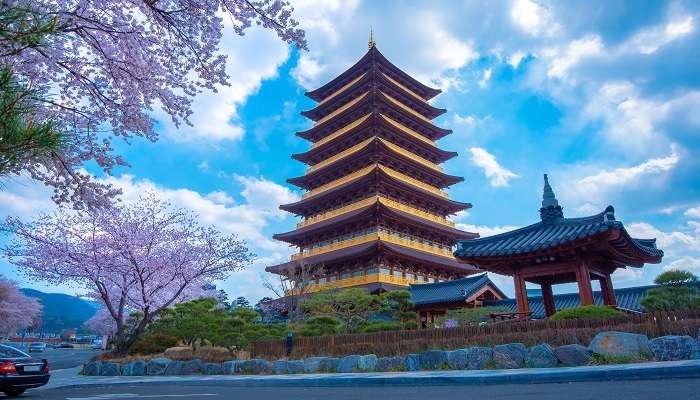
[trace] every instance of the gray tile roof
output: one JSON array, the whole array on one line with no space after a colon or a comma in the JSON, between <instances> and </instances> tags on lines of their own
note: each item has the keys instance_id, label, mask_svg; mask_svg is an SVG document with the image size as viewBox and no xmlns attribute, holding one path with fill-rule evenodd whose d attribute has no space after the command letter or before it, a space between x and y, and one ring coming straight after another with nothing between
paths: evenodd
<instances>
[{"instance_id":1,"label":"gray tile roof","mask_svg":"<svg viewBox=\"0 0 700 400\"><path fill-rule=\"evenodd\" d=\"M617 303L619 307L640 312L645 312L640 302L649 289L660 287L657 285L645 286L616 289L615 291ZM580 307L579 294L577 293L562 294L554 295L555 305L557 310ZM533 318L545 318L543 298L539 296L537 297L528 297L529 308L533 313ZM504 307L511 311L517 311L517 305L514 299L485 301L483 306L499 306ZM600 291L594 291L594 298L595 304L602 305L603 303L602 295ZM700 282L692 285L700 289Z\"/></svg>"},{"instance_id":2,"label":"gray tile roof","mask_svg":"<svg viewBox=\"0 0 700 400\"><path fill-rule=\"evenodd\" d=\"M639 239L631 238L620 221L614 220L614 210L610 205L605 211L592 216L580 218L556 218L552 220L542 221L522 228L492 236L478 239L459 241L455 253L456 257L469 260L481 257L509 256L527 253L554 247L580 239L597 235L613 229L622 231L621 243L611 243L622 250L627 242L644 255L651 258L663 257L663 251L656 248L655 239Z\"/></svg>"},{"instance_id":3,"label":"gray tile roof","mask_svg":"<svg viewBox=\"0 0 700 400\"><path fill-rule=\"evenodd\" d=\"M412 301L416 305L422 305L460 301L466 300L474 294L489 284L504 297L505 297L489 278L486 273L477 275L466 278L435 283L410 285L409 289Z\"/></svg>"}]
</instances>

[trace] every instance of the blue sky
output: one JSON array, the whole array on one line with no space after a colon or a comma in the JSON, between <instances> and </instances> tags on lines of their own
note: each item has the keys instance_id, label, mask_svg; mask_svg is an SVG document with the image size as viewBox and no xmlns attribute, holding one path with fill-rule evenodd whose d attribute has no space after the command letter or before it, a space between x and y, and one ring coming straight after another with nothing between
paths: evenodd
<instances>
[{"instance_id":1,"label":"blue sky","mask_svg":"<svg viewBox=\"0 0 700 400\"><path fill-rule=\"evenodd\" d=\"M243 38L227 34L221 49L228 55L231 86L196 98L192 125L176 129L160 111L153 114L161 138L156 144L138 140L117 146L131 165L104 179L123 189L126 201L149 189L200 214L203 222L244 237L259 257L254 266L218 284L232 297L243 295L255 300L268 294L259 281L264 266L284 261L293 250L271 239L271 234L292 229L295 218L277 209L278 204L294 201L301 193L284 180L303 173L304 166L289 157L308 148L308 144L293 133L311 126L299 113L314 106L302 93L328 81L358 60L365 53L370 25L374 28L379 50L398 66L427 84L444 90L432 103L449 111L434 122L455 131L438 144L460 154L445 165L448 173L465 177L465 182L449 189L452 198L473 203L472 210L455 218L462 228L488 235L537 221L543 173L548 173L566 216L583 216L602 211L609 203L615 206L616 214L635 236L656 238L666 254L663 264L616 273L613 283L618 287L648 284L664 268L678 267L700 272L700 117L697 112L700 106L700 6L697 2L627 1L554 2L523 0L482 2L472 1L424 2L294 1L297 16L309 36L309 51L301 53L284 45L269 32L254 28ZM46 189L17 178L0 193L0 214L27 217L52 208ZM6 261L0 261L0 270L28 287L75 292L73 288L51 288L24 280ZM495 276L506 293L512 293L511 281Z\"/></svg>"}]
</instances>

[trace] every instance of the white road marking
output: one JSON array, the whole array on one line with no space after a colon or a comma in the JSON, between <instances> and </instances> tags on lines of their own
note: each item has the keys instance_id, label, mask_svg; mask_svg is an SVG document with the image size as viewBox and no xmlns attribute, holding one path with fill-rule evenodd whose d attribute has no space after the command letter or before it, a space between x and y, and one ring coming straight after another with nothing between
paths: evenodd
<instances>
[{"instance_id":1,"label":"white road marking","mask_svg":"<svg viewBox=\"0 0 700 400\"><path fill-rule=\"evenodd\" d=\"M143 395L132 393L115 393L113 394L104 394L96 395L88 397L67 397L66 400L102 400L113 399L136 398L157 398L180 397L210 396L215 396L218 394L210 393L204 393L182 394L165 394L147 395Z\"/></svg>"}]
</instances>

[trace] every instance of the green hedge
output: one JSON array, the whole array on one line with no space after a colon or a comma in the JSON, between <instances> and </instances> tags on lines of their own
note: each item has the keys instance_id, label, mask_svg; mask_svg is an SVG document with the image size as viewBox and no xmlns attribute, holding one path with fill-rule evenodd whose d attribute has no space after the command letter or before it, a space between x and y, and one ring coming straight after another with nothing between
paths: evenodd
<instances>
[{"instance_id":1,"label":"green hedge","mask_svg":"<svg viewBox=\"0 0 700 400\"><path fill-rule=\"evenodd\" d=\"M613 317L625 315L624 313L611 307L594 305L585 306L574 308L564 309L556 313L549 318L552 320L579 319L589 319Z\"/></svg>"}]
</instances>

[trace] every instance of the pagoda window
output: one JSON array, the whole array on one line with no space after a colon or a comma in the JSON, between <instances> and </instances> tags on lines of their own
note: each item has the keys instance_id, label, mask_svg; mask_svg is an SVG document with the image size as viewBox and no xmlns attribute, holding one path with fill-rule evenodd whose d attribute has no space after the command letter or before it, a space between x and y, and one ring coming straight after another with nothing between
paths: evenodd
<instances>
[{"instance_id":1,"label":"pagoda window","mask_svg":"<svg viewBox=\"0 0 700 400\"><path fill-rule=\"evenodd\" d=\"M342 279L346 279L352 277L352 272L348 271L344 272L343 272L340 277Z\"/></svg>"},{"instance_id":2,"label":"pagoda window","mask_svg":"<svg viewBox=\"0 0 700 400\"><path fill-rule=\"evenodd\" d=\"M363 275L363 271L361 270L357 270L359 271L354 271L352 274L353 277L361 277Z\"/></svg>"},{"instance_id":3,"label":"pagoda window","mask_svg":"<svg viewBox=\"0 0 700 400\"><path fill-rule=\"evenodd\" d=\"M388 269L384 268L380 268L379 271L380 274L389 275L391 271Z\"/></svg>"},{"instance_id":4,"label":"pagoda window","mask_svg":"<svg viewBox=\"0 0 700 400\"><path fill-rule=\"evenodd\" d=\"M337 278L336 274L332 274L328 277L328 281L331 282L336 281L337 279Z\"/></svg>"},{"instance_id":5,"label":"pagoda window","mask_svg":"<svg viewBox=\"0 0 700 400\"><path fill-rule=\"evenodd\" d=\"M324 277L319 277L317 281L318 284L322 284L326 283L326 278Z\"/></svg>"},{"instance_id":6,"label":"pagoda window","mask_svg":"<svg viewBox=\"0 0 700 400\"><path fill-rule=\"evenodd\" d=\"M371 275L380 273L381 269L377 268L371 268L366 271L367 276L368 275Z\"/></svg>"}]
</instances>

